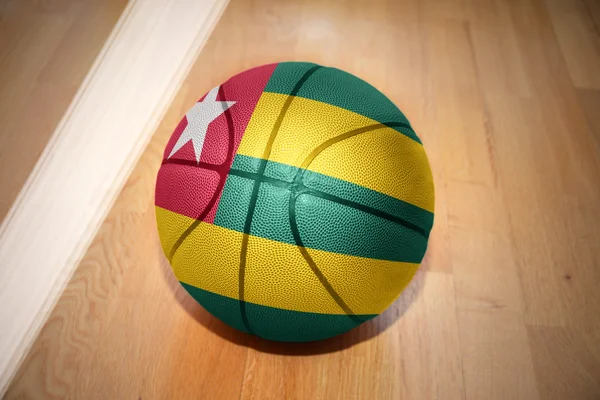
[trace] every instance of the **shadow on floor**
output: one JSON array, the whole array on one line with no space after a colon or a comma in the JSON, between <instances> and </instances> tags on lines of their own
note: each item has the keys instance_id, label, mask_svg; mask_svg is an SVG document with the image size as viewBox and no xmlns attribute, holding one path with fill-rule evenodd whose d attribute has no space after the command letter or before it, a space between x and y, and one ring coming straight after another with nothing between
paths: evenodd
<instances>
[{"instance_id":1,"label":"shadow on floor","mask_svg":"<svg viewBox=\"0 0 600 400\"><path fill-rule=\"evenodd\" d=\"M386 330L402 317L409 307L418 297L423 287L427 268L426 261L422 264L419 270L411 282L394 303L380 315L339 336L319 341L300 343L290 343L269 341L234 329L214 317L198 304L179 283L175 277L166 258L161 252L161 266L164 276L176 299L191 317L215 334L228 341L236 344L252 348L257 351L274 354L302 356L331 353L343 350L373 338Z\"/></svg>"}]
</instances>

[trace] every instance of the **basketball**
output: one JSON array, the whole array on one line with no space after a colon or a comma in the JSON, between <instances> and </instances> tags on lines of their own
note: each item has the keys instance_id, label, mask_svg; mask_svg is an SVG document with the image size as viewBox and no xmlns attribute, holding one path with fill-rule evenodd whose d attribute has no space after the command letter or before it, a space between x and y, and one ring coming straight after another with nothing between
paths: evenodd
<instances>
[{"instance_id":1,"label":"basketball","mask_svg":"<svg viewBox=\"0 0 600 400\"><path fill-rule=\"evenodd\" d=\"M157 178L155 197L157 225L162 248L179 282L196 301L216 318L243 332L276 341L299 342L319 340L341 334L377 316L390 306L412 279L424 256L434 217L434 187L429 163L421 141L402 112L381 92L359 78L338 69L303 62L285 62L257 67L236 75L202 96L179 123L167 144Z\"/></svg>"}]
</instances>

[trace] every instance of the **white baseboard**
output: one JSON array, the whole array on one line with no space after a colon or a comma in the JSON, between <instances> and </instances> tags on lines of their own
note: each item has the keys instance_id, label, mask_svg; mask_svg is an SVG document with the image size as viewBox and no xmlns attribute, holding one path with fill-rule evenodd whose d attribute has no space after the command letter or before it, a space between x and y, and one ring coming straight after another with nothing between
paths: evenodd
<instances>
[{"instance_id":1,"label":"white baseboard","mask_svg":"<svg viewBox=\"0 0 600 400\"><path fill-rule=\"evenodd\" d=\"M138 159L227 4L227 0L137 0L129 3L59 125L0 228L0 398L5 391L25 355L105 217L116 196Z\"/></svg>"}]
</instances>

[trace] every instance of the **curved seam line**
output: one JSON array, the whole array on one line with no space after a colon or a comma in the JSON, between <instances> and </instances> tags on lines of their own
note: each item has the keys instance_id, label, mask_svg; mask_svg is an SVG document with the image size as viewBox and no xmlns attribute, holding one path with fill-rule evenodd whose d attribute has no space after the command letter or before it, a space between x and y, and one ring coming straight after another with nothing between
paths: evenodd
<instances>
[{"instance_id":1,"label":"curved seam line","mask_svg":"<svg viewBox=\"0 0 600 400\"><path fill-rule=\"evenodd\" d=\"M382 123L378 123L339 135L324 142L312 151L305 159L296 173L294 183L291 187L289 202L289 219L292 233L302 255L324 287L349 317L355 322L360 323L365 322L356 315L340 296L322 273L310 255L304 245L301 238L296 219L296 203L301 193L297 189L304 185L302 181L303 176L306 169L318 155L328 147L341 141L359 134L386 127L387 125ZM395 122L396 126L401 126L406 124Z\"/></svg>"},{"instance_id":2,"label":"curved seam line","mask_svg":"<svg viewBox=\"0 0 600 400\"><path fill-rule=\"evenodd\" d=\"M252 220L259 192L261 181L254 181L253 189L244 226L244 232L240 252L240 265L238 275L238 295L240 303L240 310L243 323L248 332L253 333L248 320L244 298L245 280L245 272L247 260L247 252ZM287 98L272 129L270 136L265 147L259 168L257 172L258 175L263 175L271 152L274 141L279 131L284 118L296 94L312 74L317 70L324 67L317 65L305 72L296 84Z\"/></svg>"},{"instance_id":3,"label":"curved seam line","mask_svg":"<svg viewBox=\"0 0 600 400\"><path fill-rule=\"evenodd\" d=\"M301 183L297 190L298 194L308 195L320 198L355 209L403 226L420 234L427 239L430 235L425 229L402 218L366 205L339 197L326 192L310 188ZM256 173L232 168L229 172L229 174L252 180L257 180L287 190L292 190L294 183L279 179L266 176L260 176Z\"/></svg>"},{"instance_id":4,"label":"curved seam line","mask_svg":"<svg viewBox=\"0 0 600 400\"><path fill-rule=\"evenodd\" d=\"M198 162L195 166L211 166L209 169L216 171L219 176L219 181L215 191L203 211L189 227L183 233L174 244L169 253L168 259L170 263L179 248L187 238L197 227L204 219L213 208L225 185L229 167L232 163L233 159L233 147L235 139L235 127L229 106L224 112L228 127L228 147L226 160L220 164L211 164ZM226 98L222 84L219 89L220 98ZM171 163L182 164L181 160L174 160ZM163 161L163 165L170 163Z\"/></svg>"},{"instance_id":5,"label":"curved seam line","mask_svg":"<svg viewBox=\"0 0 600 400\"><path fill-rule=\"evenodd\" d=\"M345 108L335 104L329 103L324 101L295 94L294 96L299 98L308 100L316 102L344 110L365 118L367 118L372 121L377 121L374 118L359 112L354 111L350 109ZM414 136L413 137L401 131L394 129L399 133L411 140L421 145L424 145L420 140L410 124L411 123L401 123L402 125L396 127L403 127L409 130ZM265 90L264 93L267 93L281 95L285 95L285 93L276 92L270 91ZM396 126L388 126L393 128Z\"/></svg>"}]
</instances>

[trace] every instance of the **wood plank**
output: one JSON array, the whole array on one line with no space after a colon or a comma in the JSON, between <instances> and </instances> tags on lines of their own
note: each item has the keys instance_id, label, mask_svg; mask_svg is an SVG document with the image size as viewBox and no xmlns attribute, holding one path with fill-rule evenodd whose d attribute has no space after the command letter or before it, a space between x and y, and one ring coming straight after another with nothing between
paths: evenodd
<instances>
[{"instance_id":1,"label":"wood plank","mask_svg":"<svg viewBox=\"0 0 600 400\"><path fill-rule=\"evenodd\" d=\"M494 141L496 133L492 128L480 84L493 81L495 91L511 92L510 86L496 87L499 75L480 77L478 70L483 67L491 74L502 67L492 64L479 65L477 61L490 55L494 50L500 53L508 50L501 48L487 49L483 58L476 51L469 23L437 22L428 32L430 58L449 60L442 64L432 66L433 91L438 109L438 121L443 121L443 126L438 127L440 147L445 149L443 167L445 202L448 221L448 238L452 262L466 398L531 398L537 398L536 382L529 355L529 348L523 314L521 286L512 250L512 240L496 169ZM504 75L511 81L510 69ZM507 346L516 351L506 352ZM480 11L473 8L471 14Z\"/></svg>"},{"instance_id":2,"label":"wood plank","mask_svg":"<svg viewBox=\"0 0 600 400\"><path fill-rule=\"evenodd\" d=\"M473 50L471 44L466 23L452 22L437 22L428 28L428 53L430 59L442 59L446 61L442 64L433 63L430 67L434 98L436 103L438 127L437 128L439 145L444 150L441 155L442 159L444 179L479 184L493 183L496 179L488 148L488 140L486 130L486 116L482 106L482 99L478 82Z\"/></svg>"},{"instance_id":3,"label":"wood plank","mask_svg":"<svg viewBox=\"0 0 600 400\"><path fill-rule=\"evenodd\" d=\"M0 197L0 222L4 219L59 122L75 95L126 5L126 0L80 2L70 0L60 3L55 2L5 2L0 21L0 178L3 188Z\"/></svg>"},{"instance_id":4,"label":"wood plank","mask_svg":"<svg viewBox=\"0 0 600 400\"><path fill-rule=\"evenodd\" d=\"M600 43L600 36L594 18L584 0L571 1L553 0L546 0L549 14L571 78L576 88L600 89Z\"/></svg>"},{"instance_id":5,"label":"wood plank","mask_svg":"<svg viewBox=\"0 0 600 400\"><path fill-rule=\"evenodd\" d=\"M600 110L600 90L594 90L578 89L577 94L580 106L586 120L588 128L593 134L596 140L596 148L600 148L600 113L597 111Z\"/></svg>"},{"instance_id":6,"label":"wood plank","mask_svg":"<svg viewBox=\"0 0 600 400\"><path fill-rule=\"evenodd\" d=\"M489 98L490 110L496 131L503 132L496 142L499 166L502 170L504 189L519 258L526 305L526 321L534 325L565 326L575 318L584 324L586 320L581 313L583 304L600 304L597 292L586 285L597 279L594 264L595 245L581 242L581 238L587 237L598 229L592 218L600 193L596 178L600 172L597 148L579 107L576 94L571 84L543 4L537 1L528 1L517 7L511 7L512 20L519 35L520 52L526 63L526 67L536 98L530 99ZM582 246L593 246L589 251L573 251ZM557 295L564 300L556 304L554 300ZM580 277L573 280L567 277Z\"/></svg>"},{"instance_id":7,"label":"wood plank","mask_svg":"<svg viewBox=\"0 0 600 400\"><path fill-rule=\"evenodd\" d=\"M518 398L537 399L538 395L523 312L523 298L508 220L501 193L496 189L468 183L449 182L446 187L449 210L450 236L463 367L467 398L476 399L480 398L493 399Z\"/></svg>"},{"instance_id":8,"label":"wood plank","mask_svg":"<svg viewBox=\"0 0 600 400\"><path fill-rule=\"evenodd\" d=\"M600 33L600 3L594 0L583 0L583 5L584 3L585 10L592 20L595 33L598 34Z\"/></svg>"},{"instance_id":9,"label":"wood plank","mask_svg":"<svg viewBox=\"0 0 600 400\"><path fill-rule=\"evenodd\" d=\"M490 0L470 0L468 10L468 23L469 39L473 48L474 57L477 67L477 75L482 88L485 88L485 94L510 95L527 97L532 95L530 83L523 65L523 60L519 51L517 36L514 30L509 10L504 1Z\"/></svg>"},{"instance_id":10,"label":"wood plank","mask_svg":"<svg viewBox=\"0 0 600 400\"><path fill-rule=\"evenodd\" d=\"M596 182L599 170L597 145L586 123L544 3L533 0L514 4L502 4L508 9L525 71L528 77L532 97L501 95L483 89L494 132L495 157L514 244L514 253L522 289L525 322L528 326L528 339L540 398L577 398L584 393L591 397L598 396L599 392L582 377L575 379L569 374L548 373L542 349L548 346L544 334L532 335L532 326L538 332L573 331L566 347L578 353L577 348L583 346L598 354L598 342L587 338L598 338L599 320L589 317L599 313L600 298L593 282L598 282L598 246L587 238L597 235L597 210L593 209L600 195ZM593 373L596 358L592 357L590 362L584 362L577 375ZM566 352L557 352L555 363L562 357L569 357ZM487 74L490 70L482 69L479 74Z\"/></svg>"},{"instance_id":11,"label":"wood plank","mask_svg":"<svg viewBox=\"0 0 600 400\"><path fill-rule=\"evenodd\" d=\"M569 399L575 399L590 400L597 399L600 392L600 361L597 350L598 345L597 338L595 342L587 343L581 339L581 334L568 329L556 327L550 327L528 326L528 332L532 349L533 358L536 368L536 374L538 378L538 387L541 398L550 400Z\"/></svg>"}]
</instances>

